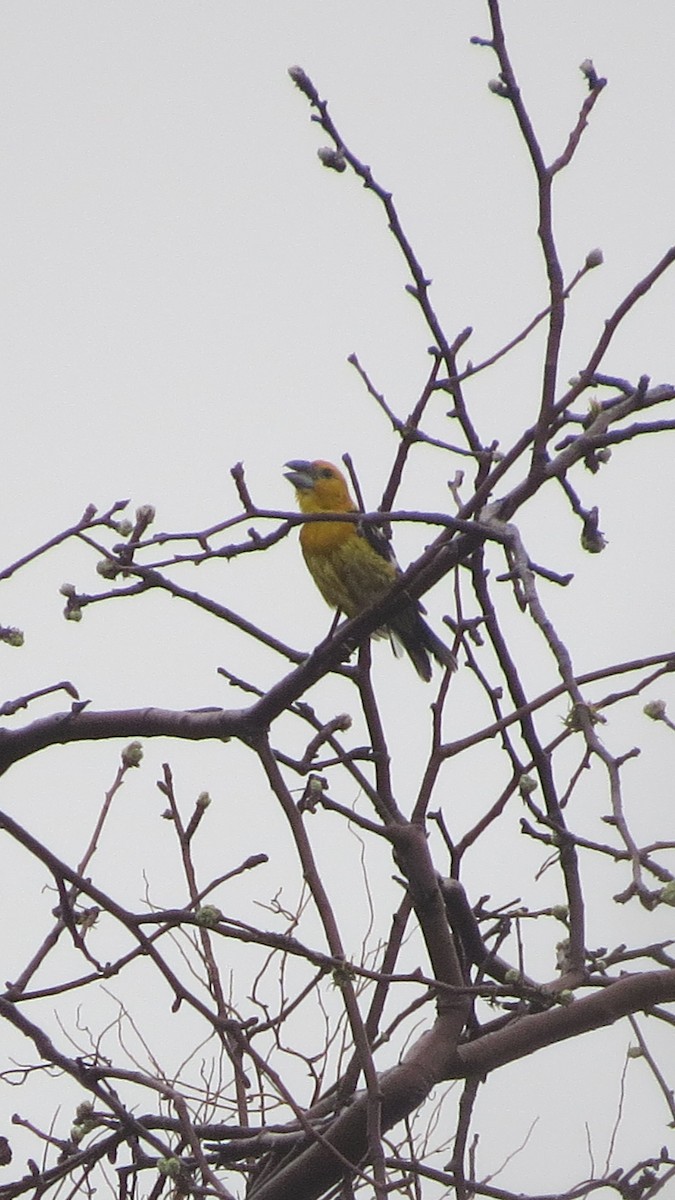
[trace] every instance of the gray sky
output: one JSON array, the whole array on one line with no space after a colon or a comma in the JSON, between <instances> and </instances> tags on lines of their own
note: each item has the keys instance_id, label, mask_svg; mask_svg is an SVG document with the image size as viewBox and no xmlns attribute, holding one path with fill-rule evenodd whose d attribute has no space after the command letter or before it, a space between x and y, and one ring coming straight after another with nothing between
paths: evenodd
<instances>
[{"instance_id":1,"label":"gray sky","mask_svg":"<svg viewBox=\"0 0 675 1200\"><path fill-rule=\"evenodd\" d=\"M537 245L534 182L509 106L486 89L497 68L490 52L467 43L489 29L481 0L358 3L104 0L52 4L6 0L0 12L0 157L2 166L0 386L4 400L2 557L8 562L77 519L89 501L102 508L122 496L157 506L157 529L193 529L212 524L237 510L228 468L243 459L254 498L260 506L293 507L281 469L286 458L353 456L372 508L377 505L397 443L346 358L354 351L397 413L407 415L423 386L430 336L405 288L408 278L377 203L353 178L322 169L315 152L325 141L286 72L296 62L310 74L350 147L393 192L404 227L433 283L432 298L449 336L472 324L466 356L476 362L510 339L546 301L545 276ZM503 4L512 58L548 159L560 153L587 91L578 64L589 56L608 81L572 168L558 180L556 228L568 278L599 245L606 261L581 284L571 305L561 382L580 367L613 308L673 242L672 50L675 16L671 1L521 2ZM26 629L22 652L1 648L8 697L67 676L98 706L232 704L234 698L214 674L220 662L270 684L284 669L280 661L168 601L101 607L76 626L63 623L58 587L66 579L93 591L95 559L71 550L43 561L4 587L0 621ZM559 498L543 499L522 517L523 532L534 559L577 577L572 588L544 596L580 670L665 649L672 643L672 510L672 453L667 440L618 449L611 470L577 477L585 504L600 504L609 549L597 560L579 550L577 526ZM301 648L324 636L329 617L308 581L293 542L187 579ZM237 747L225 782L216 751L148 747L148 773L134 785L135 844L128 858L140 895L144 837L160 847L153 773L167 755L181 767L187 791L221 787L221 804L252 804L252 821L229 831L234 858L259 848L255 822L278 822ZM81 748L17 769L10 803L29 823L45 821L66 852L73 832L61 815L67 810L80 837L114 771L117 747ZM535 335L496 372L479 377L468 395L480 434L505 446L535 414L542 342ZM608 373L672 380L675 275L666 276L626 322L603 366ZM644 751L636 797L672 814L672 796L663 793L665 731L644 722L639 701L614 718L608 740L616 753L638 742ZM539 1147L572 1137L573 1181L587 1171L583 1107L572 1113L564 1086L546 1102ZM447 505L447 463L427 452L414 457L400 505L433 509ZM484 861L468 864L469 886L502 902L529 888L537 860L528 847L494 879ZM501 1073L497 1146L504 1154L524 1137L529 1119L510 1101L525 1066ZM413 747L400 786L412 789L426 748L428 695L405 675L414 708L404 727ZM377 668L393 681L384 711L396 732L403 664L390 662L384 645L376 648ZM665 1119L649 1085L632 1114L637 1148L647 1125ZM447 780L463 819L485 787L472 775ZM648 939L644 915L624 907L615 935ZM404 564L423 547L424 534L407 528L396 538ZM568 1055L573 1079L583 1051L548 1051L558 1070ZM458 730L477 719L471 699L452 714ZM345 700L335 684L320 693L331 713ZM448 602L432 595L428 605L435 621ZM616 1096L621 1049L606 1087ZM257 883L241 885L253 915ZM429 427L448 436L440 406ZM532 687L550 677L532 661Z\"/></svg>"}]
</instances>

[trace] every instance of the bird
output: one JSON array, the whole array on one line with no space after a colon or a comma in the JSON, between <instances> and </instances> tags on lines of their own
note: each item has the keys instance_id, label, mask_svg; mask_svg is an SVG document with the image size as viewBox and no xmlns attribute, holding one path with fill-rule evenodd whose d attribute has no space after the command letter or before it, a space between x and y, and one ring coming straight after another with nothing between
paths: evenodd
<instances>
[{"instance_id":1,"label":"bird","mask_svg":"<svg viewBox=\"0 0 675 1200\"><path fill-rule=\"evenodd\" d=\"M306 522L300 530L300 543L305 563L321 594L328 605L350 618L360 615L384 596L401 573L387 538L372 525L360 522L326 522ZM429 682L432 676L431 656L448 671L456 669L455 655L426 623L420 602L402 593L395 611L388 617L386 626L374 636L389 635L395 652L402 645L422 680ZM297 502L302 513L355 513L359 511L351 496L344 474L335 466L324 460L292 460L286 463L285 478L295 487Z\"/></svg>"}]
</instances>

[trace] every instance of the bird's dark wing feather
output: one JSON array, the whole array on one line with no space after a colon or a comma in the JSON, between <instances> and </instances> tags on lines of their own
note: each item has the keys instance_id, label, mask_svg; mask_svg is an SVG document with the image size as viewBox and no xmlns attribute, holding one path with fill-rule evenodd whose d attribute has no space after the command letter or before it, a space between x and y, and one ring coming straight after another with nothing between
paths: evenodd
<instances>
[{"instance_id":1,"label":"bird's dark wing feather","mask_svg":"<svg viewBox=\"0 0 675 1200\"><path fill-rule=\"evenodd\" d=\"M399 565L396 559L390 539L386 536L380 528L374 524L358 522L357 527L357 531L381 557L396 567L397 571L401 571Z\"/></svg>"},{"instance_id":2,"label":"bird's dark wing feather","mask_svg":"<svg viewBox=\"0 0 675 1200\"><path fill-rule=\"evenodd\" d=\"M431 678L432 670L429 655L433 656L444 668L454 672L457 664L453 653L428 625L423 616L426 611L420 601L412 598L403 593L397 610L388 621L388 631L396 652L397 641L406 650L421 678L428 682ZM379 555L391 563L399 574L401 569L397 561L390 541L376 525L359 523L356 530Z\"/></svg>"},{"instance_id":3,"label":"bird's dark wing feather","mask_svg":"<svg viewBox=\"0 0 675 1200\"><path fill-rule=\"evenodd\" d=\"M357 523L357 533L366 539L373 549L383 558L394 566L398 574L403 572L397 560L391 541L380 528L373 524ZM420 601L414 602L418 612L425 614L427 610Z\"/></svg>"}]
</instances>

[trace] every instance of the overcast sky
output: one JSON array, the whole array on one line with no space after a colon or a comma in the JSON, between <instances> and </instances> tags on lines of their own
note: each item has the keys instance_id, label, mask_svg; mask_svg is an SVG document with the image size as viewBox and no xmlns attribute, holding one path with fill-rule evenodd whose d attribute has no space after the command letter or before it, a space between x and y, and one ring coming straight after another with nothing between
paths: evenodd
<instances>
[{"instance_id":1,"label":"overcast sky","mask_svg":"<svg viewBox=\"0 0 675 1200\"><path fill-rule=\"evenodd\" d=\"M545 274L536 242L534 178L509 105L487 89L497 70L490 51L469 45L470 35L489 33L482 0L237 3L227 0L5 1L0 9L1 253L3 565L75 521L90 501L102 509L121 496L156 505L158 529L192 529L213 524L238 508L228 469L241 459L256 503L267 508L294 506L281 469L288 458L354 456L370 508L378 504L397 443L346 357L354 351L399 416L412 409L424 381L430 337L405 287L408 277L377 202L353 178L321 168L315 151L326 143L286 70L299 63L312 78L349 146L393 193L403 224L433 285L432 298L449 337L473 325L465 356L477 362L511 339L546 302ZM671 0L505 1L503 12L513 62L548 159L561 152L587 90L578 65L588 57L608 80L572 168L557 181L556 232L568 279L597 245L606 262L580 285L570 312L561 383L581 366L612 309L673 243L674 129L672 66L675 14ZM66 579L94 590L93 559L71 551L48 558L3 588L0 621L26 629L22 652L1 648L8 697L69 677L98 706L233 704L214 668L221 662L270 684L284 664L173 604L119 605L86 614L80 627L63 623L58 587ZM672 589L672 450L667 440L617 450L622 469L582 480L584 503L600 505L609 546L599 562L579 550L577 527L558 497L522 516L532 555L558 572L576 571L576 587L545 597L572 646L577 670L667 649L672 640ZM325 633L329 619L290 542L192 580L297 646L308 648ZM80 748L62 776L37 763L20 769L10 803L25 816L28 795L36 822L91 812L90 799L109 785L118 748ZM506 445L535 414L542 342L535 336L495 373L480 377L468 394L480 435ZM675 274L662 279L624 325L604 366L619 376L672 382ZM447 505L447 464L428 452L414 457L400 505L433 509ZM638 743L660 754L662 729L634 727L642 703L635 703L612 748ZM175 750L191 785L210 787L216 758ZM517 885L506 864L503 885L476 875L472 886L510 900ZM404 564L423 547L424 534L409 528L397 536ZM662 758L642 776L665 809ZM575 1124L576 1180L586 1169L582 1119ZM425 734L428 697L406 675ZM644 1122L664 1119L647 1090ZM510 1108L505 1148L522 1136ZM237 852L251 853L258 844L236 831ZM383 671L407 671L379 648ZM447 436L441 408L431 427ZM152 796L152 769L138 800Z\"/></svg>"}]
</instances>

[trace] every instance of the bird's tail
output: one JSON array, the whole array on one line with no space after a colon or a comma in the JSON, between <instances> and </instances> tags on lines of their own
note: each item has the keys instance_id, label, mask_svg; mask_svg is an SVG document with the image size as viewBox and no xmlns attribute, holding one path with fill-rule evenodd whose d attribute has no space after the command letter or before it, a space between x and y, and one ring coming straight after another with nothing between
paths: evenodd
<instances>
[{"instance_id":1,"label":"bird's tail","mask_svg":"<svg viewBox=\"0 0 675 1200\"><path fill-rule=\"evenodd\" d=\"M395 620L390 627L391 633L395 641L399 642L410 658L418 674L426 682L430 682L432 675L431 654L441 666L450 671L454 671L458 665L455 656L448 646L437 636L418 611L406 614L406 620Z\"/></svg>"}]
</instances>

